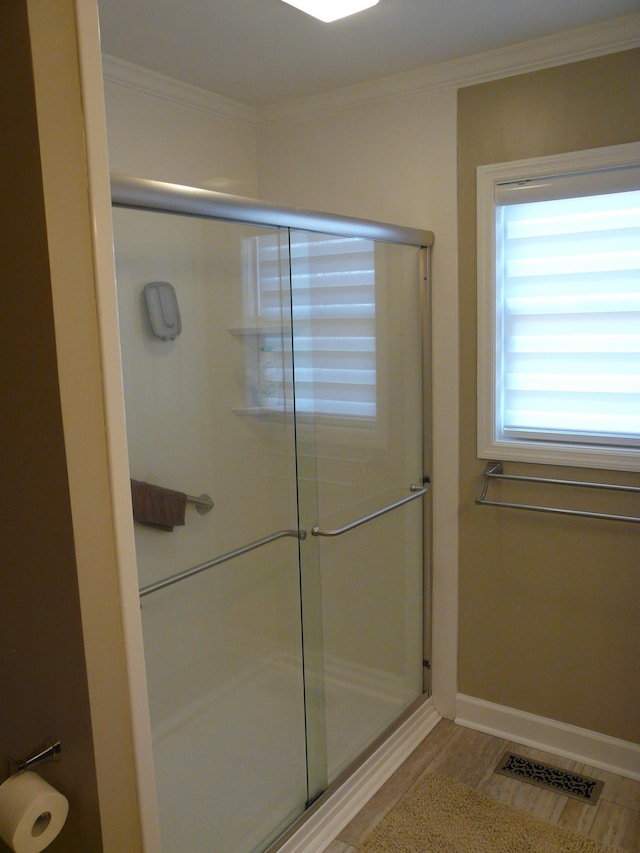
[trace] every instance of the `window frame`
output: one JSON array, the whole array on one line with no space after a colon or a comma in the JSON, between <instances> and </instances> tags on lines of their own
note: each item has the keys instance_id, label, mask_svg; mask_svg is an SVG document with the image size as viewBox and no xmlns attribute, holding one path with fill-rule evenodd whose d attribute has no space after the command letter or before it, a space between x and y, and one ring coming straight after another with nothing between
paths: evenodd
<instances>
[{"instance_id":1,"label":"window frame","mask_svg":"<svg viewBox=\"0 0 640 853\"><path fill-rule=\"evenodd\" d=\"M486 459L631 471L640 471L640 448L631 447L514 437L499 436L498 417L498 404L501 391L497 383L498 347L502 337L497 307L496 260L497 233L496 228L496 186L503 183L564 176L584 172L640 165L640 142L583 151L480 166L476 169L477 183L477 453L479 458Z\"/></svg>"}]
</instances>

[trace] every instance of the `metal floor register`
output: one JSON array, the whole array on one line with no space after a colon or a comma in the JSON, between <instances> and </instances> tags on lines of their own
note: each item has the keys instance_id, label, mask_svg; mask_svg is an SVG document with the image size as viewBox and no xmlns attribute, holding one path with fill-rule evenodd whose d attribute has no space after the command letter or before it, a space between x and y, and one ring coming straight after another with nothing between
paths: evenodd
<instances>
[{"instance_id":1,"label":"metal floor register","mask_svg":"<svg viewBox=\"0 0 640 853\"><path fill-rule=\"evenodd\" d=\"M494 772L572 797L584 803L596 804L605 782L584 776L512 753L505 753Z\"/></svg>"}]
</instances>

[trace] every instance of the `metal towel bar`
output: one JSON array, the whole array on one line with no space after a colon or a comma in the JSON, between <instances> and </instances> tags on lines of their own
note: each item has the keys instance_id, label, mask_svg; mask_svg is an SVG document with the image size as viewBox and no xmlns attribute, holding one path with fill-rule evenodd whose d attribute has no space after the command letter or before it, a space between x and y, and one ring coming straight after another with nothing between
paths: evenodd
<instances>
[{"instance_id":1,"label":"metal towel bar","mask_svg":"<svg viewBox=\"0 0 640 853\"><path fill-rule=\"evenodd\" d=\"M620 515L526 504L490 500L486 498L487 493L491 480L504 480L565 486L589 488L632 493L640 493L640 487L604 483L558 479L520 475L509 475L504 473L501 461L496 463L489 463L484 474L485 480L483 491L476 500L476 504L534 511L546 513L640 523L640 517L634 516Z\"/></svg>"},{"instance_id":2,"label":"metal towel bar","mask_svg":"<svg viewBox=\"0 0 640 853\"><path fill-rule=\"evenodd\" d=\"M214 507L214 503L210 496L204 493L197 497L186 494L186 498L187 502L195 506L198 512L203 515L209 512Z\"/></svg>"},{"instance_id":3,"label":"metal towel bar","mask_svg":"<svg viewBox=\"0 0 640 853\"><path fill-rule=\"evenodd\" d=\"M140 598L176 583L234 558L245 554L262 546L281 538L290 537L304 540L307 534L305 530L282 530L268 536L226 553L169 577L143 587L139 591Z\"/></svg>"},{"instance_id":4,"label":"metal towel bar","mask_svg":"<svg viewBox=\"0 0 640 853\"><path fill-rule=\"evenodd\" d=\"M383 508L365 516L345 526L335 529L323 529L315 525L311 531L313 536L335 537L354 529L392 510L418 498L427 493L428 489L424 487L415 485L411 485L411 494Z\"/></svg>"}]
</instances>

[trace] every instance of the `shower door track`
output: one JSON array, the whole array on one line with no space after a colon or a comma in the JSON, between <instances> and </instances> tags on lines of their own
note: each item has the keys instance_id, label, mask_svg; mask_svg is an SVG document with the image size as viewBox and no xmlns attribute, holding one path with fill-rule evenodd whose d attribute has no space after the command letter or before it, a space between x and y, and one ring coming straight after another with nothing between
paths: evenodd
<instances>
[{"instance_id":1,"label":"shower door track","mask_svg":"<svg viewBox=\"0 0 640 853\"><path fill-rule=\"evenodd\" d=\"M434 234L426 230L290 207L274 205L263 201L207 190L152 180L112 174L111 181L112 205L160 212L179 213L198 217L226 220L258 225L282 227L328 233L342 236L359 237L427 248L433 246Z\"/></svg>"}]
</instances>

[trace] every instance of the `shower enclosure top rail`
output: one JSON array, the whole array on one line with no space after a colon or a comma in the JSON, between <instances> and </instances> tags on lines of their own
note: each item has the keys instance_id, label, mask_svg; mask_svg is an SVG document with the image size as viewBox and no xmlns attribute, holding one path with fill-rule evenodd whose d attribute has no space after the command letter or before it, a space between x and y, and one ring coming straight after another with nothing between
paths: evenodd
<instances>
[{"instance_id":1,"label":"shower enclosure top rail","mask_svg":"<svg viewBox=\"0 0 640 853\"><path fill-rule=\"evenodd\" d=\"M208 569L250 552L262 546L281 538L292 537L303 541L308 533L304 530L295 530L288 529L282 530L224 554L151 584L142 587L139 591L140 598L200 573Z\"/></svg>"},{"instance_id":2,"label":"shower enclosure top rail","mask_svg":"<svg viewBox=\"0 0 640 853\"><path fill-rule=\"evenodd\" d=\"M294 228L348 237L360 237L375 240L430 248L434 241L433 233L426 230L272 204L264 201L192 187L116 174L111 174L111 193L113 205L155 211L185 214L204 218L221 219L256 225Z\"/></svg>"}]
</instances>

